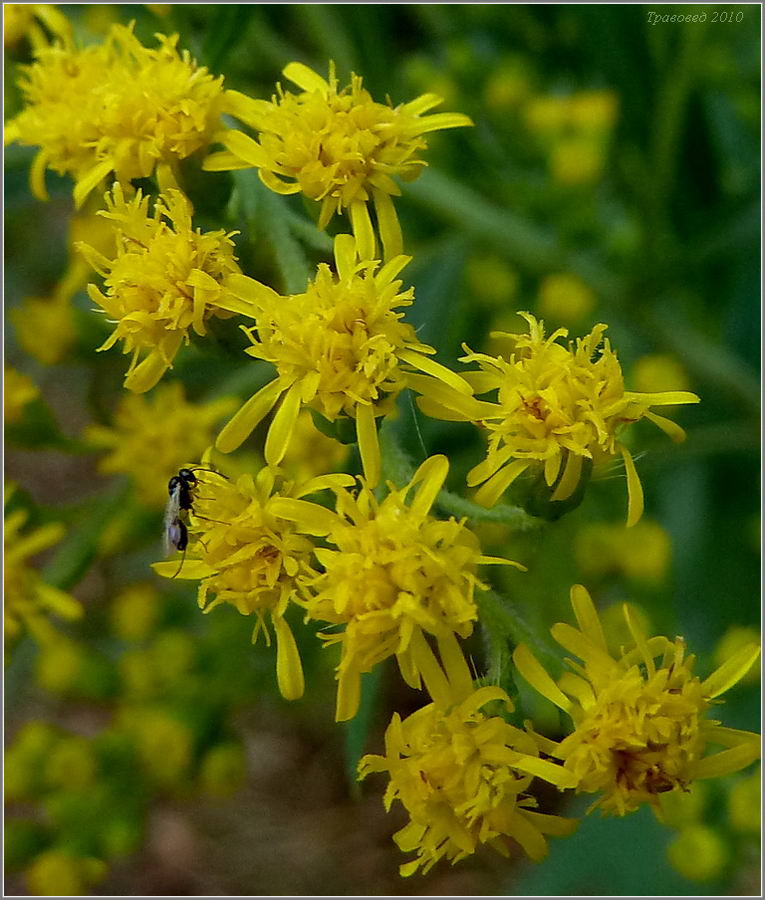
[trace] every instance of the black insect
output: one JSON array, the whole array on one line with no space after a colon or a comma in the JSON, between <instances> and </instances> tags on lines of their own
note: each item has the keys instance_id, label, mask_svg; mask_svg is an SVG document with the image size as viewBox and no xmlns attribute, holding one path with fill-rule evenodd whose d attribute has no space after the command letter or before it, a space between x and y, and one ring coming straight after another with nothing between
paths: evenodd
<instances>
[{"instance_id":1,"label":"black insect","mask_svg":"<svg viewBox=\"0 0 765 900\"><path fill-rule=\"evenodd\" d=\"M169 496L165 511L164 526L164 539L166 555L170 554L174 550L185 551L188 543L188 530L186 522L189 514L193 508L193 491L197 484L197 478L190 469L183 468L168 481L168 490Z\"/></svg>"}]
</instances>

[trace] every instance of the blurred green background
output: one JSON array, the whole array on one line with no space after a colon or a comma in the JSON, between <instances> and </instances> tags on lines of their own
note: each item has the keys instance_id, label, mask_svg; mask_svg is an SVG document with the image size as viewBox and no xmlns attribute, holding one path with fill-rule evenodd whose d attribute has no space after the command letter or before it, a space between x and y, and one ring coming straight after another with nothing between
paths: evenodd
<instances>
[{"instance_id":1,"label":"blurred green background","mask_svg":"<svg viewBox=\"0 0 765 900\"><path fill-rule=\"evenodd\" d=\"M645 522L625 535L626 483L619 466L592 483L581 506L557 522L519 536L487 523L476 526L486 549L523 561L531 571L495 584L541 630L568 616L568 588L581 580L605 611L627 599L638 604L657 633L684 634L706 674L736 640L736 625L759 630L760 7L752 4L690 6L558 5L61 6L83 41L101 40L112 21L130 22L147 45L156 31L181 34L179 44L238 91L269 98L285 64L297 59L324 73L331 58L343 83L354 70L375 98L400 103L428 91L444 96L443 110L468 113L476 125L431 137L427 169L397 200L417 300L407 316L453 368L465 341L474 350L491 348L490 330L517 330L524 309L579 337L604 321L632 389L693 389L703 401L674 415L689 435L677 446L646 422L631 441L646 494ZM6 479L16 484L10 508L27 510L30 528L63 521L67 536L38 560L44 578L83 602L85 618L62 625L55 653L25 638L14 648L6 669L8 887L21 891L70 883L98 894L754 894L759 883L758 840L748 772L714 784L662 828L647 810L618 821L589 816L573 837L552 842L550 857L538 867L484 853L405 881L396 872L404 858L389 840L401 817L382 811L380 781L355 787L346 776L361 751L378 752L390 713L412 711L420 702L386 669L354 725L333 724L333 661L296 622L307 678L306 697L289 705L275 690L273 650L249 644L250 626L227 606L204 618L196 608L194 584L155 579L147 565L160 557L161 510L136 502L131 481L98 474L99 454L82 434L90 423L108 424L123 395L121 354L93 352L107 334L81 286L66 309L67 326L50 335L48 354L24 337L25 300L50 297L67 269L71 182L48 174L51 202L34 201L26 182L33 150L12 146L6 150L6 362L32 379L42 393L6 431ZM237 181L240 203L229 205L234 177L200 174L187 185L201 227L240 229L237 245L244 271L283 290L288 279L283 242L308 273L330 245L279 225L312 214L299 198L269 195L249 172ZM242 357L242 337L233 325L179 354L173 373L197 403L228 393L246 397L262 372ZM427 453L446 452L452 461L450 487L457 492L482 452L472 427L418 419ZM759 680L755 677L731 691L717 717L732 727L759 729ZM18 111L17 66L31 58L23 40L5 49L6 115ZM400 437L413 458L423 458L411 406L402 402ZM706 22L649 22L648 12L706 14ZM526 706L553 735L560 726L550 711L524 695ZM681 857L711 859L702 881L688 879ZM107 860L108 873L83 868L85 859ZM469 648L480 667L484 652L478 635ZM666 850L683 835L682 852Z\"/></svg>"}]
</instances>

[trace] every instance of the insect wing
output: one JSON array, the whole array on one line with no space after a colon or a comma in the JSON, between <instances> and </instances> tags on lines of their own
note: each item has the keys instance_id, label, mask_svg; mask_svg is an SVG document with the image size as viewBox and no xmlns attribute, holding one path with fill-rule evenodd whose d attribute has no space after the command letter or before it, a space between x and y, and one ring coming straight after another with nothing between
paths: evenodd
<instances>
[{"instance_id":1,"label":"insect wing","mask_svg":"<svg viewBox=\"0 0 765 900\"><path fill-rule=\"evenodd\" d=\"M164 545L165 555L168 556L178 549L178 545L181 538L181 529L179 526L180 498L182 486L179 482L173 488L169 495L168 501L165 509L164 522Z\"/></svg>"}]
</instances>

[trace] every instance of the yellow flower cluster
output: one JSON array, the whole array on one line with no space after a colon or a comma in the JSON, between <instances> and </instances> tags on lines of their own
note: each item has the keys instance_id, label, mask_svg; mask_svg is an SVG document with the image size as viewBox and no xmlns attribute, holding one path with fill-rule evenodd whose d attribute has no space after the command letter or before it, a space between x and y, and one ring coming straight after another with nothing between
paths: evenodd
<instances>
[{"instance_id":1,"label":"yellow flower cluster","mask_svg":"<svg viewBox=\"0 0 765 900\"><path fill-rule=\"evenodd\" d=\"M66 532L62 523L47 523L26 534L21 532L28 519L28 512L22 509L17 509L6 515L4 525L4 639L9 644L14 642L27 630L39 643L47 643L55 638L55 630L49 619L50 612L65 620L78 619L82 614L82 608L79 602L69 594L45 582L37 571L29 564L28 560L61 540ZM14 493L12 488L6 491L6 505Z\"/></svg>"},{"instance_id":2,"label":"yellow flower cluster","mask_svg":"<svg viewBox=\"0 0 765 900\"><path fill-rule=\"evenodd\" d=\"M722 776L743 768L759 757L759 735L725 727L705 716L710 704L744 676L760 655L760 647L754 642L743 647L703 681L693 674L694 656L687 656L683 638L647 637L639 628L625 604L624 616L634 641L615 656L609 652L600 619L587 591L579 584L572 589L571 600L579 629L560 622L550 630L557 642L580 660L555 683L523 643L515 649L514 662L521 675L539 692L571 717L574 729L559 744L536 735L541 750L558 759L575 778L575 791L600 794L594 804L607 814L623 815L649 803L661 815L660 797L668 791L685 790L694 780ZM726 748L706 756L710 745Z\"/></svg>"},{"instance_id":3,"label":"yellow flower cluster","mask_svg":"<svg viewBox=\"0 0 765 900\"><path fill-rule=\"evenodd\" d=\"M84 437L88 442L106 451L99 464L99 470L105 474L126 474L132 476L138 501L149 507L161 507L167 500L167 483L189 457L198 457L211 445L214 425L231 410L234 402L231 398L223 398L207 403L192 403L187 401L183 387L178 381L162 386L148 396L129 394L122 399L115 410L111 425L91 425L85 430Z\"/></svg>"},{"instance_id":4,"label":"yellow flower cluster","mask_svg":"<svg viewBox=\"0 0 765 900\"><path fill-rule=\"evenodd\" d=\"M473 688L470 673L458 647L442 644L442 655L448 675L441 672L431 650L433 678L431 689L439 699L421 708L403 720L395 713L385 735L385 756L367 755L359 763L359 778L382 771L391 777L383 799L387 811L396 799L406 808L411 821L393 837L402 852L416 852L415 859L399 867L404 878L421 868L424 874L443 857L455 862L473 853L479 844L486 844L508 857L513 841L533 860L540 861L547 853L546 835L564 836L574 831L576 821L536 811L537 803L528 790L534 776L561 788L570 787L574 780L560 765L541 759L534 739L499 716L482 711L489 703L511 712L514 706L504 691L497 687Z\"/></svg>"},{"instance_id":5,"label":"yellow flower cluster","mask_svg":"<svg viewBox=\"0 0 765 900\"><path fill-rule=\"evenodd\" d=\"M155 49L143 47L130 28L114 24L105 42L77 50L70 41L37 48L35 63L24 68L20 84L27 106L6 128L5 140L40 148L31 169L30 182L34 195L41 199L47 199L44 178L46 167L75 178L74 198L78 206L110 175L127 188L133 178L147 178L156 172L162 186L176 186L174 170L180 160L207 146L220 124L224 95L221 78L215 78L203 67L199 67L187 51L177 51L178 36L157 35L159 46Z\"/></svg>"},{"instance_id":6,"label":"yellow flower cluster","mask_svg":"<svg viewBox=\"0 0 765 900\"><path fill-rule=\"evenodd\" d=\"M283 298L270 288L245 276L229 279L228 287L241 301L240 309L255 319L255 326L245 330L253 345L245 352L275 365L278 376L250 398L220 432L215 446L222 452L234 451L282 398L265 443L266 462L278 466L287 450L300 409L309 405L331 422L342 416L354 419L365 475L371 487L379 481L380 455L375 418L392 411L396 397L413 379L406 373L413 368L430 374L436 384L447 384L459 395L470 395L470 387L464 380L428 357L436 351L418 341L413 327L402 321L398 308L412 304L412 289L401 292L401 282L395 278L410 259L400 255L381 267L378 260L360 259L354 237L339 234L334 243L336 275L323 263L304 294Z\"/></svg>"},{"instance_id":7,"label":"yellow flower cluster","mask_svg":"<svg viewBox=\"0 0 765 900\"><path fill-rule=\"evenodd\" d=\"M426 163L417 155L428 147L424 135L437 130L473 125L469 117L454 112L424 115L443 101L436 94L427 94L395 107L376 102L362 86L362 79L354 74L349 85L339 90L334 65L330 63L328 81L302 63L292 62L283 71L284 76L302 90L297 95L278 87L278 94L269 101L252 99L236 91L227 92L225 110L259 133L257 141L236 130L224 130L216 136L227 150L213 154L205 162L205 169L215 171L256 167L264 184L278 194L302 193L308 198L322 203L318 223L323 229L335 214L347 209L362 260L379 259L368 203L373 203L386 261L402 254L403 244L399 221L391 197L402 193L392 177L410 181L417 177Z\"/></svg>"},{"instance_id":8,"label":"yellow flower cluster","mask_svg":"<svg viewBox=\"0 0 765 900\"><path fill-rule=\"evenodd\" d=\"M193 228L191 203L180 191L169 189L155 202L153 215L149 211L149 198L139 190L132 199L126 199L120 184L115 184L111 193L106 195L106 210L100 213L114 223L115 255L110 259L88 244L78 243L77 247L105 281L106 293L90 284L89 296L117 327L99 350L110 349L119 339L124 342L123 352L132 356L124 387L141 393L152 388L169 368L181 344L188 341L189 328L202 337L206 332L205 323L211 316L226 317L231 314L226 279L240 271L235 259L232 235L223 231L205 232Z\"/></svg>"},{"instance_id":9,"label":"yellow flower cluster","mask_svg":"<svg viewBox=\"0 0 765 900\"><path fill-rule=\"evenodd\" d=\"M22 419L26 405L39 396L39 390L32 380L27 376L6 364L4 368L4 422L9 423L15 423Z\"/></svg>"},{"instance_id":10,"label":"yellow flower cluster","mask_svg":"<svg viewBox=\"0 0 765 900\"><path fill-rule=\"evenodd\" d=\"M646 417L675 440L683 440L684 431L672 421L651 411L650 407L699 402L697 395L684 391L670 391L652 394L625 391L620 364L607 339L602 338L607 326L598 324L589 335L566 347L557 341L568 333L562 328L545 337L543 324L527 313L521 313L529 328L529 334L494 334L507 340L511 349L506 355L494 357L470 351L463 361L478 363L479 369L463 374L479 395L497 390L497 401L470 401L444 393L438 401L426 396L418 401L423 412L437 418L475 421L488 431L488 457L468 473L469 486L482 485L475 496L478 502L492 507L515 479L528 470L542 474L553 503L568 500L579 486L585 464L599 463L621 454L626 470L629 501L627 525L634 525L644 512L642 487L629 450L620 439L621 428Z\"/></svg>"}]
</instances>

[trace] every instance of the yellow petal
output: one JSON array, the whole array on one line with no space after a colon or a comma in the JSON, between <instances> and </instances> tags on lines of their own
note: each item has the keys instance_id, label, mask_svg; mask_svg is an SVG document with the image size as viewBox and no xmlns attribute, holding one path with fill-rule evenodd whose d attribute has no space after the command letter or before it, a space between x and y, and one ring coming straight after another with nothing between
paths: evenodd
<instances>
[{"instance_id":1,"label":"yellow petal","mask_svg":"<svg viewBox=\"0 0 765 900\"><path fill-rule=\"evenodd\" d=\"M551 498L552 501L562 501L568 499L578 486L581 475L583 461L583 457L569 450L566 463L562 477Z\"/></svg>"},{"instance_id":2,"label":"yellow petal","mask_svg":"<svg viewBox=\"0 0 765 900\"><path fill-rule=\"evenodd\" d=\"M334 255L336 270L341 280L347 280L351 278L355 272L357 259L357 248L355 239L352 235L344 234L337 234L334 240Z\"/></svg>"},{"instance_id":3,"label":"yellow petal","mask_svg":"<svg viewBox=\"0 0 765 900\"><path fill-rule=\"evenodd\" d=\"M601 623L596 609L589 593L583 585L574 585L571 589L570 598L577 622L581 631L597 645L606 650L607 645Z\"/></svg>"},{"instance_id":4,"label":"yellow petal","mask_svg":"<svg viewBox=\"0 0 765 900\"><path fill-rule=\"evenodd\" d=\"M229 421L220 432L216 441L216 447L220 452L228 453L238 448L273 407L284 389L283 383L276 379L261 389L247 401Z\"/></svg>"},{"instance_id":5,"label":"yellow petal","mask_svg":"<svg viewBox=\"0 0 765 900\"><path fill-rule=\"evenodd\" d=\"M105 159L91 168L76 182L73 194L76 208L80 208L88 196L113 169L113 161L110 159Z\"/></svg>"},{"instance_id":6,"label":"yellow petal","mask_svg":"<svg viewBox=\"0 0 765 900\"><path fill-rule=\"evenodd\" d=\"M541 694L557 706L567 712L571 711L572 703L562 692L551 677L525 645L521 643L513 652L513 661L519 672L525 680Z\"/></svg>"},{"instance_id":7,"label":"yellow petal","mask_svg":"<svg viewBox=\"0 0 765 900\"><path fill-rule=\"evenodd\" d=\"M49 157L47 153L41 150L35 157L31 166L29 178L31 191L35 198L44 201L49 200L49 196L45 182L45 174Z\"/></svg>"},{"instance_id":8,"label":"yellow petal","mask_svg":"<svg viewBox=\"0 0 765 900\"><path fill-rule=\"evenodd\" d=\"M269 502L269 511L277 516L297 523L301 531L312 535L323 536L328 534L337 528L343 526L344 522L337 514L326 508L312 502L293 498L275 497Z\"/></svg>"},{"instance_id":9,"label":"yellow petal","mask_svg":"<svg viewBox=\"0 0 765 900\"><path fill-rule=\"evenodd\" d=\"M124 384L125 388L136 393L143 393L151 389L157 384L169 367L168 363L163 355L155 349L125 377Z\"/></svg>"},{"instance_id":10,"label":"yellow petal","mask_svg":"<svg viewBox=\"0 0 765 900\"><path fill-rule=\"evenodd\" d=\"M506 466L489 479L476 493L475 500L478 504L488 507L493 506L513 481L527 469L530 463L525 459L515 461Z\"/></svg>"},{"instance_id":11,"label":"yellow petal","mask_svg":"<svg viewBox=\"0 0 765 900\"><path fill-rule=\"evenodd\" d=\"M376 254L376 242L366 200L355 200L350 204L349 211L353 233L356 239L359 258L363 261L374 260L378 258Z\"/></svg>"},{"instance_id":12,"label":"yellow petal","mask_svg":"<svg viewBox=\"0 0 765 900\"><path fill-rule=\"evenodd\" d=\"M578 783L575 775L558 764L533 757L527 756L512 762L513 767L519 770L543 779L561 789L573 788Z\"/></svg>"},{"instance_id":13,"label":"yellow petal","mask_svg":"<svg viewBox=\"0 0 765 900\"><path fill-rule=\"evenodd\" d=\"M451 387L459 393L471 397L473 392L469 384L461 377L446 367L436 362L427 356L410 349L402 349L397 353L400 359L427 374L432 376Z\"/></svg>"},{"instance_id":14,"label":"yellow petal","mask_svg":"<svg viewBox=\"0 0 765 900\"><path fill-rule=\"evenodd\" d=\"M413 513L418 516L424 516L428 514L438 494L442 488L449 471L449 463L446 456L439 454L429 458L422 463L413 475L411 483L419 485L416 495L410 506Z\"/></svg>"},{"instance_id":15,"label":"yellow petal","mask_svg":"<svg viewBox=\"0 0 765 900\"><path fill-rule=\"evenodd\" d=\"M761 649L758 645L753 643L745 646L739 650L706 679L702 684L705 696L711 699L724 693L744 677L753 664L759 657Z\"/></svg>"},{"instance_id":16,"label":"yellow petal","mask_svg":"<svg viewBox=\"0 0 765 900\"><path fill-rule=\"evenodd\" d=\"M270 425L265 444L264 453L266 461L269 465L278 465L284 457L293 434L295 426L301 407L301 384L297 381L289 389L283 399Z\"/></svg>"},{"instance_id":17,"label":"yellow petal","mask_svg":"<svg viewBox=\"0 0 765 900\"><path fill-rule=\"evenodd\" d=\"M202 163L202 167L203 171L230 171L251 168L250 164L246 161L227 150L214 152L208 155Z\"/></svg>"},{"instance_id":18,"label":"yellow petal","mask_svg":"<svg viewBox=\"0 0 765 900\"><path fill-rule=\"evenodd\" d=\"M642 486L630 452L622 445L620 448L624 460L627 479L628 495L628 506L627 527L632 527L639 521L642 516L644 507L644 500Z\"/></svg>"},{"instance_id":19,"label":"yellow petal","mask_svg":"<svg viewBox=\"0 0 765 900\"><path fill-rule=\"evenodd\" d=\"M448 681L431 648L419 627L416 627L411 639L410 650L416 667L422 676L425 686L434 702L445 709L453 705L452 692Z\"/></svg>"},{"instance_id":20,"label":"yellow petal","mask_svg":"<svg viewBox=\"0 0 765 900\"><path fill-rule=\"evenodd\" d=\"M644 415L648 419L668 435L674 442L679 443L683 442L687 438L684 429L671 420L663 416L658 415L647 410Z\"/></svg>"},{"instance_id":21,"label":"yellow petal","mask_svg":"<svg viewBox=\"0 0 765 900\"><path fill-rule=\"evenodd\" d=\"M348 668L340 673L336 702L335 721L340 722L347 721L353 718L358 710L360 699L360 672L354 668Z\"/></svg>"},{"instance_id":22,"label":"yellow petal","mask_svg":"<svg viewBox=\"0 0 765 900\"><path fill-rule=\"evenodd\" d=\"M450 633L446 636L437 638L440 656L451 687L454 700L459 703L473 692L473 679L463 652L454 634Z\"/></svg>"},{"instance_id":23,"label":"yellow petal","mask_svg":"<svg viewBox=\"0 0 765 900\"><path fill-rule=\"evenodd\" d=\"M270 161L268 156L260 145L252 138L239 131L232 130L224 133L221 137L221 141L227 149L237 157L247 162L249 166L257 167L270 166Z\"/></svg>"},{"instance_id":24,"label":"yellow petal","mask_svg":"<svg viewBox=\"0 0 765 900\"><path fill-rule=\"evenodd\" d=\"M548 486L552 486L556 479L560 470L560 466L562 461L562 454L559 451L545 460L544 469L544 475L545 481Z\"/></svg>"},{"instance_id":25,"label":"yellow petal","mask_svg":"<svg viewBox=\"0 0 765 900\"><path fill-rule=\"evenodd\" d=\"M400 225L393 201L387 192L375 189L373 195L379 231L383 247L385 260L390 260L403 253L403 239Z\"/></svg>"},{"instance_id":26,"label":"yellow petal","mask_svg":"<svg viewBox=\"0 0 765 900\"><path fill-rule=\"evenodd\" d=\"M456 113L437 113L432 115L425 117L419 122L414 130L416 134L420 134L451 128L473 126L472 120L467 115Z\"/></svg>"},{"instance_id":27,"label":"yellow petal","mask_svg":"<svg viewBox=\"0 0 765 900\"><path fill-rule=\"evenodd\" d=\"M760 757L759 741L751 741L706 757L701 760L696 767L694 774L697 779L715 778L731 774L745 767Z\"/></svg>"},{"instance_id":28,"label":"yellow petal","mask_svg":"<svg viewBox=\"0 0 765 900\"><path fill-rule=\"evenodd\" d=\"M624 399L633 402L648 406L690 404L700 403L700 398L694 393L686 391L670 391L651 393L624 391Z\"/></svg>"},{"instance_id":29,"label":"yellow petal","mask_svg":"<svg viewBox=\"0 0 765 900\"><path fill-rule=\"evenodd\" d=\"M358 404L356 408L356 426L358 445L365 477L368 487L374 488L380 480L380 451L373 406L366 404Z\"/></svg>"},{"instance_id":30,"label":"yellow petal","mask_svg":"<svg viewBox=\"0 0 765 900\"><path fill-rule=\"evenodd\" d=\"M277 641L277 679L280 691L283 697L288 700L294 700L300 698L304 692L304 679L301 661L295 639L287 622L282 617L277 617L272 620Z\"/></svg>"},{"instance_id":31,"label":"yellow petal","mask_svg":"<svg viewBox=\"0 0 765 900\"><path fill-rule=\"evenodd\" d=\"M327 81L307 66L298 62L290 62L282 71L284 76L305 91L309 92L318 91L325 95L329 92L329 85Z\"/></svg>"}]
</instances>

